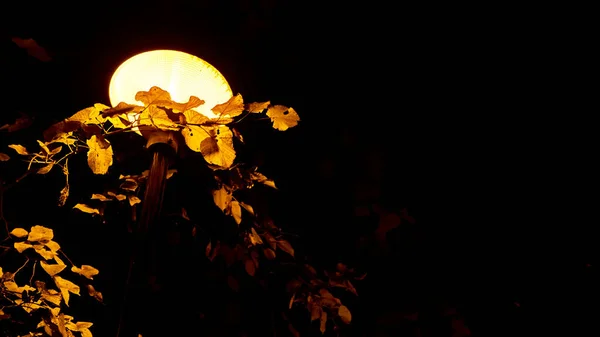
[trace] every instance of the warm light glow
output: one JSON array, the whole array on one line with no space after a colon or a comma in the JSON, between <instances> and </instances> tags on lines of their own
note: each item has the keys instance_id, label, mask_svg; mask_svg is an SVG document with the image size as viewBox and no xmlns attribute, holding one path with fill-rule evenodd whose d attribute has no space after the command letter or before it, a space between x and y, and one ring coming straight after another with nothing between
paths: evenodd
<instances>
[{"instance_id":1,"label":"warm light glow","mask_svg":"<svg viewBox=\"0 0 600 337\"><path fill-rule=\"evenodd\" d=\"M223 75L214 67L205 61L195 56L183 52L170 50L157 50L142 53L132 57L119 66L110 81L109 92L110 101L113 107L122 102L140 105L135 99L136 92L149 90L153 85L169 92L173 101L183 103L187 102L192 95L204 100L205 104L193 109L211 118L217 117L211 110L214 106L225 102L232 97L232 91Z\"/></svg>"}]
</instances>

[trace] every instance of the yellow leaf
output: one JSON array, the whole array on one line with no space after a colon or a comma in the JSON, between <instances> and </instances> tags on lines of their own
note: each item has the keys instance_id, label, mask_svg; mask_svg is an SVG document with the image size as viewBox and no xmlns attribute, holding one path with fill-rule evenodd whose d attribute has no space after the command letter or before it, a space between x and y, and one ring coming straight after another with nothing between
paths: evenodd
<instances>
[{"instance_id":1,"label":"yellow leaf","mask_svg":"<svg viewBox=\"0 0 600 337\"><path fill-rule=\"evenodd\" d=\"M270 118L273 123L273 128L282 131L286 130L297 125L300 118L293 108L288 108L284 106L280 105L270 106L267 112L267 116Z\"/></svg>"},{"instance_id":2,"label":"yellow leaf","mask_svg":"<svg viewBox=\"0 0 600 337\"><path fill-rule=\"evenodd\" d=\"M263 242L262 240L254 228L252 226L250 233L248 234L251 242L251 244L256 245L263 244Z\"/></svg>"},{"instance_id":3,"label":"yellow leaf","mask_svg":"<svg viewBox=\"0 0 600 337\"><path fill-rule=\"evenodd\" d=\"M169 169L167 172L166 179L170 179L174 174L178 172L177 169Z\"/></svg>"},{"instance_id":4,"label":"yellow leaf","mask_svg":"<svg viewBox=\"0 0 600 337\"><path fill-rule=\"evenodd\" d=\"M178 131L179 129L178 125L174 121L170 119L165 110L160 108L155 105L150 105L148 109L148 113L153 125L158 128L162 130L173 130Z\"/></svg>"},{"instance_id":5,"label":"yellow leaf","mask_svg":"<svg viewBox=\"0 0 600 337\"><path fill-rule=\"evenodd\" d=\"M217 116L230 117L235 117L243 113L244 109L244 105L242 95L238 94L233 96L226 102L221 104L217 104L212 110Z\"/></svg>"},{"instance_id":6,"label":"yellow leaf","mask_svg":"<svg viewBox=\"0 0 600 337\"><path fill-rule=\"evenodd\" d=\"M93 324L94 323L88 322L80 322L82 321L75 323L78 329L89 329Z\"/></svg>"},{"instance_id":7,"label":"yellow leaf","mask_svg":"<svg viewBox=\"0 0 600 337\"><path fill-rule=\"evenodd\" d=\"M185 112L200 106L204 104L205 101L195 96L190 96L188 102L184 103L179 103L172 101L161 101L154 104L170 109L174 112Z\"/></svg>"},{"instance_id":8,"label":"yellow leaf","mask_svg":"<svg viewBox=\"0 0 600 337\"><path fill-rule=\"evenodd\" d=\"M167 103L171 101L171 97L168 92L156 86L152 86L149 91L141 91L137 92L135 96L135 100L144 103L146 106L152 104L158 104L158 105Z\"/></svg>"},{"instance_id":9,"label":"yellow leaf","mask_svg":"<svg viewBox=\"0 0 600 337\"><path fill-rule=\"evenodd\" d=\"M130 206L133 206L141 202L140 198L136 197L138 196L128 195L128 198Z\"/></svg>"},{"instance_id":10,"label":"yellow leaf","mask_svg":"<svg viewBox=\"0 0 600 337\"><path fill-rule=\"evenodd\" d=\"M85 204L78 203L72 208L78 209L83 212L91 214L100 214L100 211L97 209L92 207Z\"/></svg>"},{"instance_id":11,"label":"yellow leaf","mask_svg":"<svg viewBox=\"0 0 600 337\"><path fill-rule=\"evenodd\" d=\"M106 140L100 137L94 135L90 138L86 142L89 148L87 155L88 161L89 166L95 174L105 174L108 172L108 168L112 165L113 161L113 151L110 143Z\"/></svg>"},{"instance_id":12,"label":"yellow leaf","mask_svg":"<svg viewBox=\"0 0 600 337\"><path fill-rule=\"evenodd\" d=\"M327 314L327 312L323 310L320 319L320 330L322 334L324 334L326 330Z\"/></svg>"},{"instance_id":13,"label":"yellow leaf","mask_svg":"<svg viewBox=\"0 0 600 337\"><path fill-rule=\"evenodd\" d=\"M61 272L66 267L65 265L55 264L49 264L44 261L41 261L40 264L43 269L51 276L53 276Z\"/></svg>"},{"instance_id":14,"label":"yellow leaf","mask_svg":"<svg viewBox=\"0 0 600 337\"><path fill-rule=\"evenodd\" d=\"M225 186L223 186L218 190L214 190L212 194L213 194L213 199L216 205L224 212L228 207L232 200L232 196L230 192L227 190Z\"/></svg>"},{"instance_id":15,"label":"yellow leaf","mask_svg":"<svg viewBox=\"0 0 600 337\"><path fill-rule=\"evenodd\" d=\"M46 145L46 144L42 142L39 140L37 140L38 144L43 151L46 155L50 153L50 151Z\"/></svg>"},{"instance_id":16,"label":"yellow leaf","mask_svg":"<svg viewBox=\"0 0 600 337\"><path fill-rule=\"evenodd\" d=\"M46 260L50 260L51 259L56 258L56 252L54 252L50 250L45 249L45 246L40 246L36 245L33 247L36 252Z\"/></svg>"},{"instance_id":17,"label":"yellow leaf","mask_svg":"<svg viewBox=\"0 0 600 337\"><path fill-rule=\"evenodd\" d=\"M196 152L201 152L201 144L205 139L210 137L208 130L212 127L204 127L191 125L187 125L181 132L183 136L187 146L192 150Z\"/></svg>"},{"instance_id":18,"label":"yellow leaf","mask_svg":"<svg viewBox=\"0 0 600 337\"><path fill-rule=\"evenodd\" d=\"M53 230L39 225L34 225L36 226L32 226L30 232L28 236L28 241L33 242L39 242L51 240L53 239Z\"/></svg>"},{"instance_id":19,"label":"yellow leaf","mask_svg":"<svg viewBox=\"0 0 600 337\"><path fill-rule=\"evenodd\" d=\"M191 124L202 124L208 121L209 119L208 117L193 110L188 110L183 113L185 117L186 123Z\"/></svg>"},{"instance_id":20,"label":"yellow leaf","mask_svg":"<svg viewBox=\"0 0 600 337\"><path fill-rule=\"evenodd\" d=\"M59 276L54 276L53 278L56 285L60 290L66 305L68 306L69 298L69 292L78 295L80 294L80 287L75 284L74 283Z\"/></svg>"},{"instance_id":21,"label":"yellow leaf","mask_svg":"<svg viewBox=\"0 0 600 337\"><path fill-rule=\"evenodd\" d=\"M8 155L4 153L0 153L0 161L6 161L10 160L10 156L8 156Z\"/></svg>"},{"instance_id":22,"label":"yellow leaf","mask_svg":"<svg viewBox=\"0 0 600 337\"><path fill-rule=\"evenodd\" d=\"M242 216L240 204L239 202L234 200L230 204L230 210L231 214L235 221L239 226L240 222L241 224Z\"/></svg>"},{"instance_id":23,"label":"yellow leaf","mask_svg":"<svg viewBox=\"0 0 600 337\"><path fill-rule=\"evenodd\" d=\"M246 110L251 113L260 113L267 109L270 104L270 101L265 101L267 102L259 102L251 103L247 105Z\"/></svg>"},{"instance_id":24,"label":"yellow leaf","mask_svg":"<svg viewBox=\"0 0 600 337\"><path fill-rule=\"evenodd\" d=\"M247 211L251 214L254 215L254 211L252 206L247 204L243 202L240 202L240 205Z\"/></svg>"},{"instance_id":25,"label":"yellow leaf","mask_svg":"<svg viewBox=\"0 0 600 337\"><path fill-rule=\"evenodd\" d=\"M37 174L46 174L50 172L54 165L54 163L51 163L38 169Z\"/></svg>"},{"instance_id":26,"label":"yellow leaf","mask_svg":"<svg viewBox=\"0 0 600 337\"><path fill-rule=\"evenodd\" d=\"M49 155L51 156L54 155L58 154L62 150L62 146L59 146L50 151Z\"/></svg>"},{"instance_id":27,"label":"yellow leaf","mask_svg":"<svg viewBox=\"0 0 600 337\"><path fill-rule=\"evenodd\" d=\"M343 322L347 324L349 324L351 321L352 317L351 313L347 307L343 305L339 305L341 306L338 309L338 314Z\"/></svg>"},{"instance_id":28,"label":"yellow leaf","mask_svg":"<svg viewBox=\"0 0 600 337\"><path fill-rule=\"evenodd\" d=\"M101 194L92 194L92 195L91 199L94 200L106 201L110 201L113 200Z\"/></svg>"},{"instance_id":29,"label":"yellow leaf","mask_svg":"<svg viewBox=\"0 0 600 337\"><path fill-rule=\"evenodd\" d=\"M43 292L41 296L42 296L42 298L56 305L57 306L59 306L62 300L62 298L60 294L58 292L54 293L47 292Z\"/></svg>"},{"instance_id":30,"label":"yellow leaf","mask_svg":"<svg viewBox=\"0 0 600 337\"><path fill-rule=\"evenodd\" d=\"M8 145L8 147L14 149L18 154L23 155L27 155L29 154L27 150L24 146L16 144L10 144L12 145Z\"/></svg>"},{"instance_id":31,"label":"yellow leaf","mask_svg":"<svg viewBox=\"0 0 600 337\"><path fill-rule=\"evenodd\" d=\"M12 235L18 238L22 238L28 235L28 231L22 228L15 228L9 233Z\"/></svg>"},{"instance_id":32,"label":"yellow leaf","mask_svg":"<svg viewBox=\"0 0 600 337\"><path fill-rule=\"evenodd\" d=\"M30 248L34 247L30 244L22 242L15 242L14 244L14 248L20 253L21 253L25 250L29 248Z\"/></svg>"},{"instance_id":33,"label":"yellow leaf","mask_svg":"<svg viewBox=\"0 0 600 337\"><path fill-rule=\"evenodd\" d=\"M226 126L221 125L212 130L213 134L202 141L200 145L200 151L207 162L225 168L229 168L234 162L236 154L233 145L233 132Z\"/></svg>"},{"instance_id":34,"label":"yellow leaf","mask_svg":"<svg viewBox=\"0 0 600 337\"><path fill-rule=\"evenodd\" d=\"M62 143L66 145L71 145L75 144L76 140L75 138L72 138L72 132L61 132L54 136L51 142L54 143Z\"/></svg>"},{"instance_id":35,"label":"yellow leaf","mask_svg":"<svg viewBox=\"0 0 600 337\"><path fill-rule=\"evenodd\" d=\"M82 267L80 268L73 266L71 269L72 271L81 275L89 279L93 279L93 276L97 275L99 272L99 270L91 266L87 265L82 265Z\"/></svg>"},{"instance_id":36,"label":"yellow leaf","mask_svg":"<svg viewBox=\"0 0 600 337\"><path fill-rule=\"evenodd\" d=\"M46 241L45 246L48 248L53 252L57 252L60 248L60 245L56 242L51 240L47 242Z\"/></svg>"},{"instance_id":37,"label":"yellow leaf","mask_svg":"<svg viewBox=\"0 0 600 337\"><path fill-rule=\"evenodd\" d=\"M294 255L294 250L290 243L286 240L278 240L277 243L277 245L280 249L289 254L293 257Z\"/></svg>"},{"instance_id":38,"label":"yellow leaf","mask_svg":"<svg viewBox=\"0 0 600 337\"><path fill-rule=\"evenodd\" d=\"M117 194L111 191L110 191L106 193L108 194L108 195L113 197L117 199L118 201L122 201L126 199L127 197L125 195L121 194Z\"/></svg>"}]
</instances>

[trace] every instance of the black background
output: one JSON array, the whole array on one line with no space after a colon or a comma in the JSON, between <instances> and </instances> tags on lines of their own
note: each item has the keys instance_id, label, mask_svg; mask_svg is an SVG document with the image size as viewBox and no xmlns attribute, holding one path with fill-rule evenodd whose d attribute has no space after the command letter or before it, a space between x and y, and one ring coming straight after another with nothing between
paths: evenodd
<instances>
[{"instance_id":1,"label":"black background","mask_svg":"<svg viewBox=\"0 0 600 337\"><path fill-rule=\"evenodd\" d=\"M10 120L19 110L35 115L38 130L96 102L108 103L108 84L115 67L131 56L151 49L177 49L199 56L221 71L235 92L241 93L247 102L265 100L294 107L303 119L297 127L284 133L272 132L257 138L257 148L264 148L265 170L280 184L279 217L324 255L323 259L346 258L353 244L350 240L360 232L352 223L352 196L358 185L382 182L378 201L394 209L407 208L418 224L397 233L393 254L384 259L360 261L370 265L370 281L365 281L365 306L383 307L371 313L375 316L397 306L425 308L446 305L459 308L475 335L484 336L500 333L513 336L530 332L522 319L533 307L556 301L542 295L556 278L583 279L567 298L569 305L559 307L579 317L578 328L589 331L584 314L591 294L581 286L596 272L587 267L594 250L584 235L589 228L573 218L591 205L591 200L556 191L588 181L572 174L566 183L557 183L562 174L558 166L578 166L584 174L592 166L581 146L594 143L583 116L573 125L551 113L562 102L545 91L566 71L553 66L557 51L539 52L548 37L562 39L561 31L532 20L536 13L521 9L441 5L267 1L242 1L149 1L70 3L11 3L3 11L11 17L2 22L2 70L6 88L3 119ZM42 64L9 41L14 37L34 38L54 59ZM579 245L566 238L553 241L556 231L547 228L547 219L558 220L558 209L569 214L559 220L562 226L573 226ZM370 317L363 326L365 333L377 318ZM570 146L572 126L578 147ZM578 72L577 64L568 70Z\"/></svg>"}]
</instances>

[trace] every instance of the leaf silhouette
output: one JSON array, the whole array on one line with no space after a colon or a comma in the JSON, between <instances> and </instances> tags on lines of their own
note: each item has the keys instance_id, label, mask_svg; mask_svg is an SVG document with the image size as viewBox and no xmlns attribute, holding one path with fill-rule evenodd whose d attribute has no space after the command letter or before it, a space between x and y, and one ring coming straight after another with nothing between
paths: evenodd
<instances>
[{"instance_id":1,"label":"leaf silhouette","mask_svg":"<svg viewBox=\"0 0 600 337\"><path fill-rule=\"evenodd\" d=\"M112 148L109 142L103 138L94 135L90 138L86 142L89 148L87 155L88 159L88 164L94 174L105 174L108 172L108 168L112 165L113 161L113 153Z\"/></svg>"},{"instance_id":2,"label":"leaf silhouette","mask_svg":"<svg viewBox=\"0 0 600 337\"><path fill-rule=\"evenodd\" d=\"M286 130L297 125L300 118L293 108L288 108L284 106L280 105L270 106L266 113L273 123L273 128L282 131Z\"/></svg>"},{"instance_id":3,"label":"leaf silhouette","mask_svg":"<svg viewBox=\"0 0 600 337\"><path fill-rule=\"evenodd\" d=\"M234 162L236 155L233 145L233 132L226 126L221 125L210 131L212 132L211 137L204 138L200 144L200 151L207 162L211 164L217 165L223 168L229 168Z\"/></svg>"},{"instance_id":4,"label":"leaf silhouette","mask_svg":"<svg viewBox=\"0 0 600 337\"><path fill-rule=\"evenodd\" d=\"M267 102L257 102L251 103L246 106L246 110L251 113L260 113L267 109L270 104L270 101L265 101Z\"/></svg>"},{"instance_id":5,"label":"leaf silhouette","mask_svg":"<svg viewBox=\"0 0 600 337\"><path fill-rule=\"evenodd\" d=\"M221 104L217 104L212 110L217 116L230 117L234 117L238 116L243 113L244 109L244 105L242 95L238 94L233 96L226 102Z\"/></svg>"}]
</instances>

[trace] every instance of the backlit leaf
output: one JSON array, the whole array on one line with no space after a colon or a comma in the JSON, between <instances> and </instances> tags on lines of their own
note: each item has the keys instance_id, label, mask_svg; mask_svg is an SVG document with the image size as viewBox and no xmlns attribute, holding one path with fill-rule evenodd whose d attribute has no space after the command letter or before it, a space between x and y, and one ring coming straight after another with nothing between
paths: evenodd
<instances>
[{"instance_id":1,"label":"backlit leaf","mask_svg":"<svg viewBox=\"0 0 600 337\"><path fill-rule=\"evenodd\" d=\"M54 163L51 163L44 166L39 169L38 168L37 174L46 174L50 172L54 165Z\"/></svg>"},{"instance_id":2,"label":"backlit leaf","mask_svg":"<svg viewBox=\"0 0 600 337\"><path fill-rule=\"evenodd\" d=\"M238 225L241 223L242 218L242 214L240 204L238 201L234 200L230 203L230 208L231 214L235 221Z\"/></svg>"},{"instance_id":3,"label":"backlit leaf","mask_svg":"<svg viewBox=\"0 0 600 337\"><path fill-rule=\"evenodd\" d=\"M143 103L146 105L155 104L159 105L163 104L167 104L171 102L171 98L170 94L166 91L156 86L152 86L149 91L141 91L137 92L135 96L135 100Z\"/></svg>"},{"instance_id":4,"label":"backlit leaf","mask_svg":"<svg viewBox=\"0 0 600 337\"><path fill-rule=\"evenodd\" d=\"M39 242L51 240L53 239L53 230L39 225L36 225L31 227L28 237L28 241L33 242Z\"/></svg>"},{"instance_id":5,"label":"backlit leaf","mask_svg":"<svg viewBox=\"0 0 600 337\"><path fill-rule=\"evenodd\" d=\"M234 162L236 155L233 145L233 132L226 126L221 125L210 131L212 132L211 137L206 137L200 144L200 151L207 162L225 168L229 168Z\"/></svg>"},{"instance_id":6,"label":"backlit leaf","mask_svg":"<svg viewBox=\"0 0 600 337\"><path fill-rule=\"evenodd\" d=\"M107 201L111 201L112 199L105 196L101 194L92 194L91 199L94 200Z\"/></svg>"},{"instance_id":7,"label":"backlit leaf","mask_svg":"<svg viewBox=\"0 0 600 337\"><path fill-rule=\"evenodd\" d=\"M29 154L27 150L24 146L16 144L10 144L12 145L8 145L8 147L14 149L18 154L23 155L27 155Z\"/></svg>"},{"instance_id":8,"label":"backlit leaf","mask_svg":"<svg viewBox=\"0 0 600 337\"><path fill-rule=\"evenodd\" d=\"M210 137L210 133L207 131L211 128L191 125L186 125L184 129L183 128L181 132L184 138L186 145L192 150L196 152L201 152L201 143L206 139Z\"/></svg>"},{"instance_id":9,"label":"backlit leaf","mask_svg":"<svg viewBox=\"0 0 600 337\"><path fill-rule=\"evenodd\" d=\"M208 121L209 119L208 117L193 110L187 110L189 111L185 111L183 115L185 116L186 123L191 124L202 124Z\"/></svg>"},{"instance_id":10,"label":"backlit leaf","mask_svg":"<svg viewBox=\"0 0 600 337\"><path fill-rule=\"evenodd\" d=\"M53 252L57 252L60 248L60 245L56 242L51 240L47 242L44 245L48 248Z\"/></svg>"},{"instance_id":11,"label":"backlit leaf","mask_svg":"<svg viewBox=\"0 0 600 337\"><path fill-rule=\"evenodd\" d=\"M59 273L63 270L64 270L66 266L65 265L55 264L49 264L44 261L41 261L40 264L43 269L51 276L53 276Z\"/></svg>"},{"instance_id":12,"label":"backlit leaf","mask_svg":"<svg viewBox=\"0 0 600 337\"><path fill-rule=\"evenodd\" d=\"M254 228L252 227L250 232L248 233L251 244L255 245L259 245L264 243Z\"/></svg>"},{"instance_id":13,"label":"backlit leaf","mask_svg":"<svg viewBox=\"0 0 600 337\"><path fill-rule=\"evenodd\" d=\"M72 271L81 275L89 279L93 279L93 276L99 274L99 270L91 266L87 265L82 265L82 267L80 268L73 266L71 269Z\"/></svg>"},{"instance_id":14,"label":"backlit leaf","mask_svg":"<svg viewBox=\"0 0 600 337\"><path fill-rule=\"evenodd\" d=\"M56 285L60 290L66 305L68 306L69 298L69 293L72 293L78 295L80 294L80 287L75 284L74 283L59 276L54 276L53 278Z\"/></svg>"},{"instance_id":15,"label":"backlit leaf","mask_svg":"<svg viewBox=\"0 0 600 337\"><path fill-rule=\"evenodd\" d=\"M230 192L227 190L225 186L223 186L219 189L213 191L213 199L216 205L224 212L227 207L228 209L228 207L232 200L232 196Z\"/></svg>"},{"instance_id":16,"label":"backlit leaf","mask_svg":"<svg viewBox=\"0 0 600 337\"><path fill-rule=\"evenodd\" d=\"M110 143L106 140L95 135L90 138L86 142L89 148L87 155L88 159L88 164L94 174L106 174L109 168L113 162L113 151Z\"/></svg>"},{"instance_id":17,"label":"backlit leaf","mask_svg":"<svg viewBox=\"0 0 600 337\"><path fill-rule=\"evenodd\" d=\"M243 202L240 202L240 205L247 211L251 214L254 215L254 211L252 206L247 204Z\"/></svg>"},{"instance_id":18,"label":"backlit leaf","mask_svg":"<svg viewBox=\"0 0 600 337\"><path fill-rule=\"evenodd\" d=\"M224 116L235 117L241 114L244 110L244 105L242 95L238 94L233 96L225 103L219 104L212 108L212 111L218 116Z\"/></svg>"},{"instance_id":19,"label":"backlit leaf","mask_svg":"<svg viewBox=\"0 0 600 337\"><path fill-rule=\"evenodd\" d=\"M129 201L130 206L133 206L139 203L141 203L141 199L136 196L130 195L127 196Z\"/></svg>"},{"instance_id":20,"label":"backlit leaf","mask_svg":"<svg viewBox=\"0 0 600 337\"><path fill-rule=\"evenodd\" d=\"M172 120L168 116L166 111L154 105L150 105L148 109L148 113L153 125L158 128L162 130L174 130L178 131L179 129L178 125Z\"/></svg>"},{"instance_id":21,"label":"backlit leaf","mask_svg":"<svg viewBox=\"0 0 600 337\"><path fill-rule=\"evenodd\" d=\"M72 208L78 209L83 212L91 214L100 214L100 211L97 209L87 205L86 204L78 203Z\"/></svg>"},{"instance_id":22,"label":"backlit leaf","mask_svg":"<svg viewBox=\"0 0 600 337\"><path fill-rule=\"evenodd\" d=\"M16 237L21 238L28 236L28 231L22 228L15 228L9 233L12 235Z\"/></svg>"},{"instance_id":23,"label":"backlit leaf","mask_svg":"<svg viewBox=\"0 0 600 337\"><path fill-rule=\"evenodd\" d=\"M247 105L246 110L251 113L260 113L267 109L270 104L270 101L265 101L267 102L257 102L251 103Z\"/></svg>"},{"instance_id":24,"label":"backlit leaf","mask_svg":"<svg viewBox=\"0 0 600 337\"><path fill-rule=\"evenodd\" d=\"M270 106L266 113L273 123L273 128L282 131L286 130L297 125L300 118L293 108L288 108L284 106L280 105Z\"/></svg>"},{"instance_id":25,"label":"backlit leaf","mask_svg":"<svg viewBox=\"0 0 600 337\"><path fill-rule=\"evenodd\" d=\"M33 247L33 245L23 242L15 242L14 244L14 248L20 253L21 253L25 250Z\"/></svg>"},{"instance_id":26,"label":"backlit leaf","mask_svg":"<svg viewBox=\"0 0 600 337\"><path fill-rule=\"evenodd\" d=\"M154 104L170 109L174 112L182 112L189 111L204 104L205 101L195 96L190 96L188 102L184 103L179 103L172 101L168 102L163 100L158 103L154 103Z\"/></svg>"}]
</instances>

